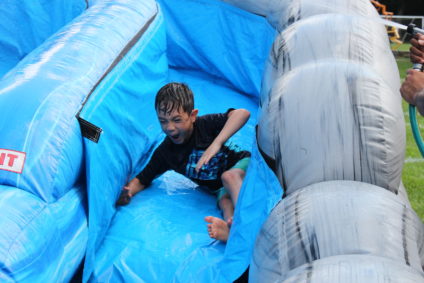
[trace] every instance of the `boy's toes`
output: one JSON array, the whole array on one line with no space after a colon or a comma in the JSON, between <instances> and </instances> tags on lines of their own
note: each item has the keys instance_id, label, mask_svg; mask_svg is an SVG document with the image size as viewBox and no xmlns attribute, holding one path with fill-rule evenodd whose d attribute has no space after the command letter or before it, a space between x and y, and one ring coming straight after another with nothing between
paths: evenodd
<instances>
[{"instance_id":1,"label":"boy's toes","mask_svg":"<svg viewBox=\"0 0 424 283\"><path fill-rule=\"evenodd\" d=\"M210 223L210 224L206 225L208 226L208 233L210 237L221 241L226 242L228 238L229 232L229 228L226 221L216 217L207 217L204 219Z\"/></svg>"},{"instance_id":2,"label":"boy's toes","mask_svg":"<svg viewBox=\"0 0 424 283\"><path fill-rule=\"evenodd\" d=\"M212 216L207 216L204 218L206 222L211 223L213 222L214 217ZM209 223L208 227L210 225Z\"/></svg>"}]
</instances>

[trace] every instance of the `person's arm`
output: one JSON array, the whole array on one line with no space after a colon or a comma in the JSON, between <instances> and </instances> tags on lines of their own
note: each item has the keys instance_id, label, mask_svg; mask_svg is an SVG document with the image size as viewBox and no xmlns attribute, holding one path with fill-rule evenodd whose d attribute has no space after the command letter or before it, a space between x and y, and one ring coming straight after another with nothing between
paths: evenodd
<instances>
[{"instance_id":1,"label":"person's arm","mask_svg":"<svg viewBox=\"0 0 424 283\"><path fill-rule=\"evenodd\" d=\"M139 192L143 190L150 185L151 181L158 175L164 173L167 169L166 163L167 164L166 160L164 160L163 155L158 147L153 154L149 162L143 170L134 178L126 185L122 189L120 195L116 203L117 206L126 205L130 203L132 197Z\"/></svg>"},{"instance_id":2,"label":"person's arm","mask_svg":"<svg viewBox=\"0 0 424 283\"><path fill-rule=\"evenodd\" d=\"M417 70L411 69L407 71L407 75L404 81L401 86L400 91L403 98L409 103L416 106L420 114L424 116L424 73ZM416 34L411 40L410 57L412 63L424 64L424 35L420 34Z\"/></svg>"},{"instance_id":3,"label":"person's arm","mask_svg":"<svg viewBox=\"0 0 424 283\"><path fill-rule=\"evenodd\" d=\"M420 114L424 116L424 72L419 71L411 69L407 71L407 75L401 87L400 91L404 99L409 103L416 106Z\"/></svg>"},{"instance_id":4,"label":"person's arm","mask_svg":"<svg viewBox=\"0 0 424 283\"><path fill-rule=\"evenodd\" d=\"M143 185L137 177L135 177L125 186L124 186L118 199L115 204L118 206L126 205L130 203L132 197L139 192L145 189L146 187L147 186Z\"/></svg>"},{"instance_id":5,"label":"person's arm","mask_svg":"<svg viewBox=\"0 0 424 283\"><path fill-rule=\"evenodd\" d=\"M227 115L228 118L222 129L218 135L214 140L210 146L208 147L199 160L196 166L197 173L203 165L208 163L211 158L217 154L226 141L241 128L243 127L248 120L250 116L250 111L243 109L237 109L230 111Z\"/></svg>"}]
</instances>

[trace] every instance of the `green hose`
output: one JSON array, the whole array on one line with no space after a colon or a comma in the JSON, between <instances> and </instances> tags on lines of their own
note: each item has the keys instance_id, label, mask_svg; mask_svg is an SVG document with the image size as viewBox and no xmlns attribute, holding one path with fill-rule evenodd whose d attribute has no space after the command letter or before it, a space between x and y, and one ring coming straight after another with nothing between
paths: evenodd
<instances>
[{"instance_id":1,"label":"green hose","mask_svg":"<svg viewBox=\"0 0 424 283\"><path fill-rule=\"evenodd\" d=\"M424 157L424 143L421 136L418 125L416 115L416 108L415 106L410 104L409 107L409 113L411 126L413 135L420 152L423 157Z\"/></svg>"}]
</instances>

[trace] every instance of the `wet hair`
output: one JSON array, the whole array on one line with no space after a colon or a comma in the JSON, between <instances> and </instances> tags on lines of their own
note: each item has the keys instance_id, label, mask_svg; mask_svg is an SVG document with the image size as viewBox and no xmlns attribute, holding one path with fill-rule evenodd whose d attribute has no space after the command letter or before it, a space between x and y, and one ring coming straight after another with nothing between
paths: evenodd
<instances>
[{"instance_id":1,"label":"wet hair","mask_svg":"<svg viewBox=\"0 0 424 283\"><path fill-rule=\"evenodd\" d=\"M161 111L165 113L170 113L174 110L182 109L186 113L190 114L194 108L194 102L193 93L187 85L183 83L172 82L165 85L158 91L155 100L155 108L157 112Z\"/></svg>"}]
</instances>

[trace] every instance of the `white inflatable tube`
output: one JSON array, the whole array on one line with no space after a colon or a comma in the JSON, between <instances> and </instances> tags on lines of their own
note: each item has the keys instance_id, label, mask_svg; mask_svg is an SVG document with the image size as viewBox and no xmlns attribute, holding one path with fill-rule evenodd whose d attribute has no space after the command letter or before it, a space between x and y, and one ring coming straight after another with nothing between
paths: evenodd
<instances>
[{"instance_id":1,"label":"white inflatable tube","mask_svg":"<svg viewBox=\"0 0 424 283\"><path fill-rule=\"evenodd\" d=\"M422 273L422 263L419 255L423 253L422 223L413 210L399 200L397 196L381 188L366 183L346 181L334 181L318 183L302 189L282 200L274 209L262 229L256 242L250 269L250 279L254 282L280 282L287 278L289 273L294 269L304 264L308 264L320 259L340 255L367 254L381 257L393 260L403 265L412 267ZM341 280L340 282L357 282Z\"/></svg>"},{"instance_id":2,"label":"white inflatable tube","mask_svg":"<svg viewBox=\"0 0 424 283\"><path fill-rule=\"evenodd\" d=\"M415 283L424 282L423 273L416 270L408 266L400 264L395 261L385 258L378 257L370 255L364 255L350 255L331 257L315 261L312 263L303 265L295 269L289 273L286 280L282 281L284 283L296 283L300 282L317 283L339 282L348 283L384 283L388 282L399 283Z\"/></svg>"},{"instance_id":3,"label":"white inflatable tube","mask_svg":"<svg viewBox=\"0 0 424 283\"><path fill-rule=\"evenodd\" d=\"M403 114L401 108L401 98L368 66L350 61L336 60L322 60L314 64L306 64L293 70L276 81L271 91L269 103L262 105L262 113L258 127L258 144L264 154L275 161L275 171L286 193L290 194L296 190L317 182L336 180L352 180L370 183L388 189L396 194L399 187L403 162L405 139Z\"/></svg>"},{"instance_id":4,"label":"white inflatable tube","mask_svg":"<svg viewBox=\"0 0 424 283\"><path fill-rule=\"evenodd\" d=\"M279 31L283 30L293 23L301 19L320 14L335 13L339 13L355 15L359 15L363 17L374 17L378 14L372 5L369 0L346 0L342 1L338 0L323 0L319 1L313 0L222 0L253 13L266 17L270 24Z\"/></svg>"}]
</instances>

